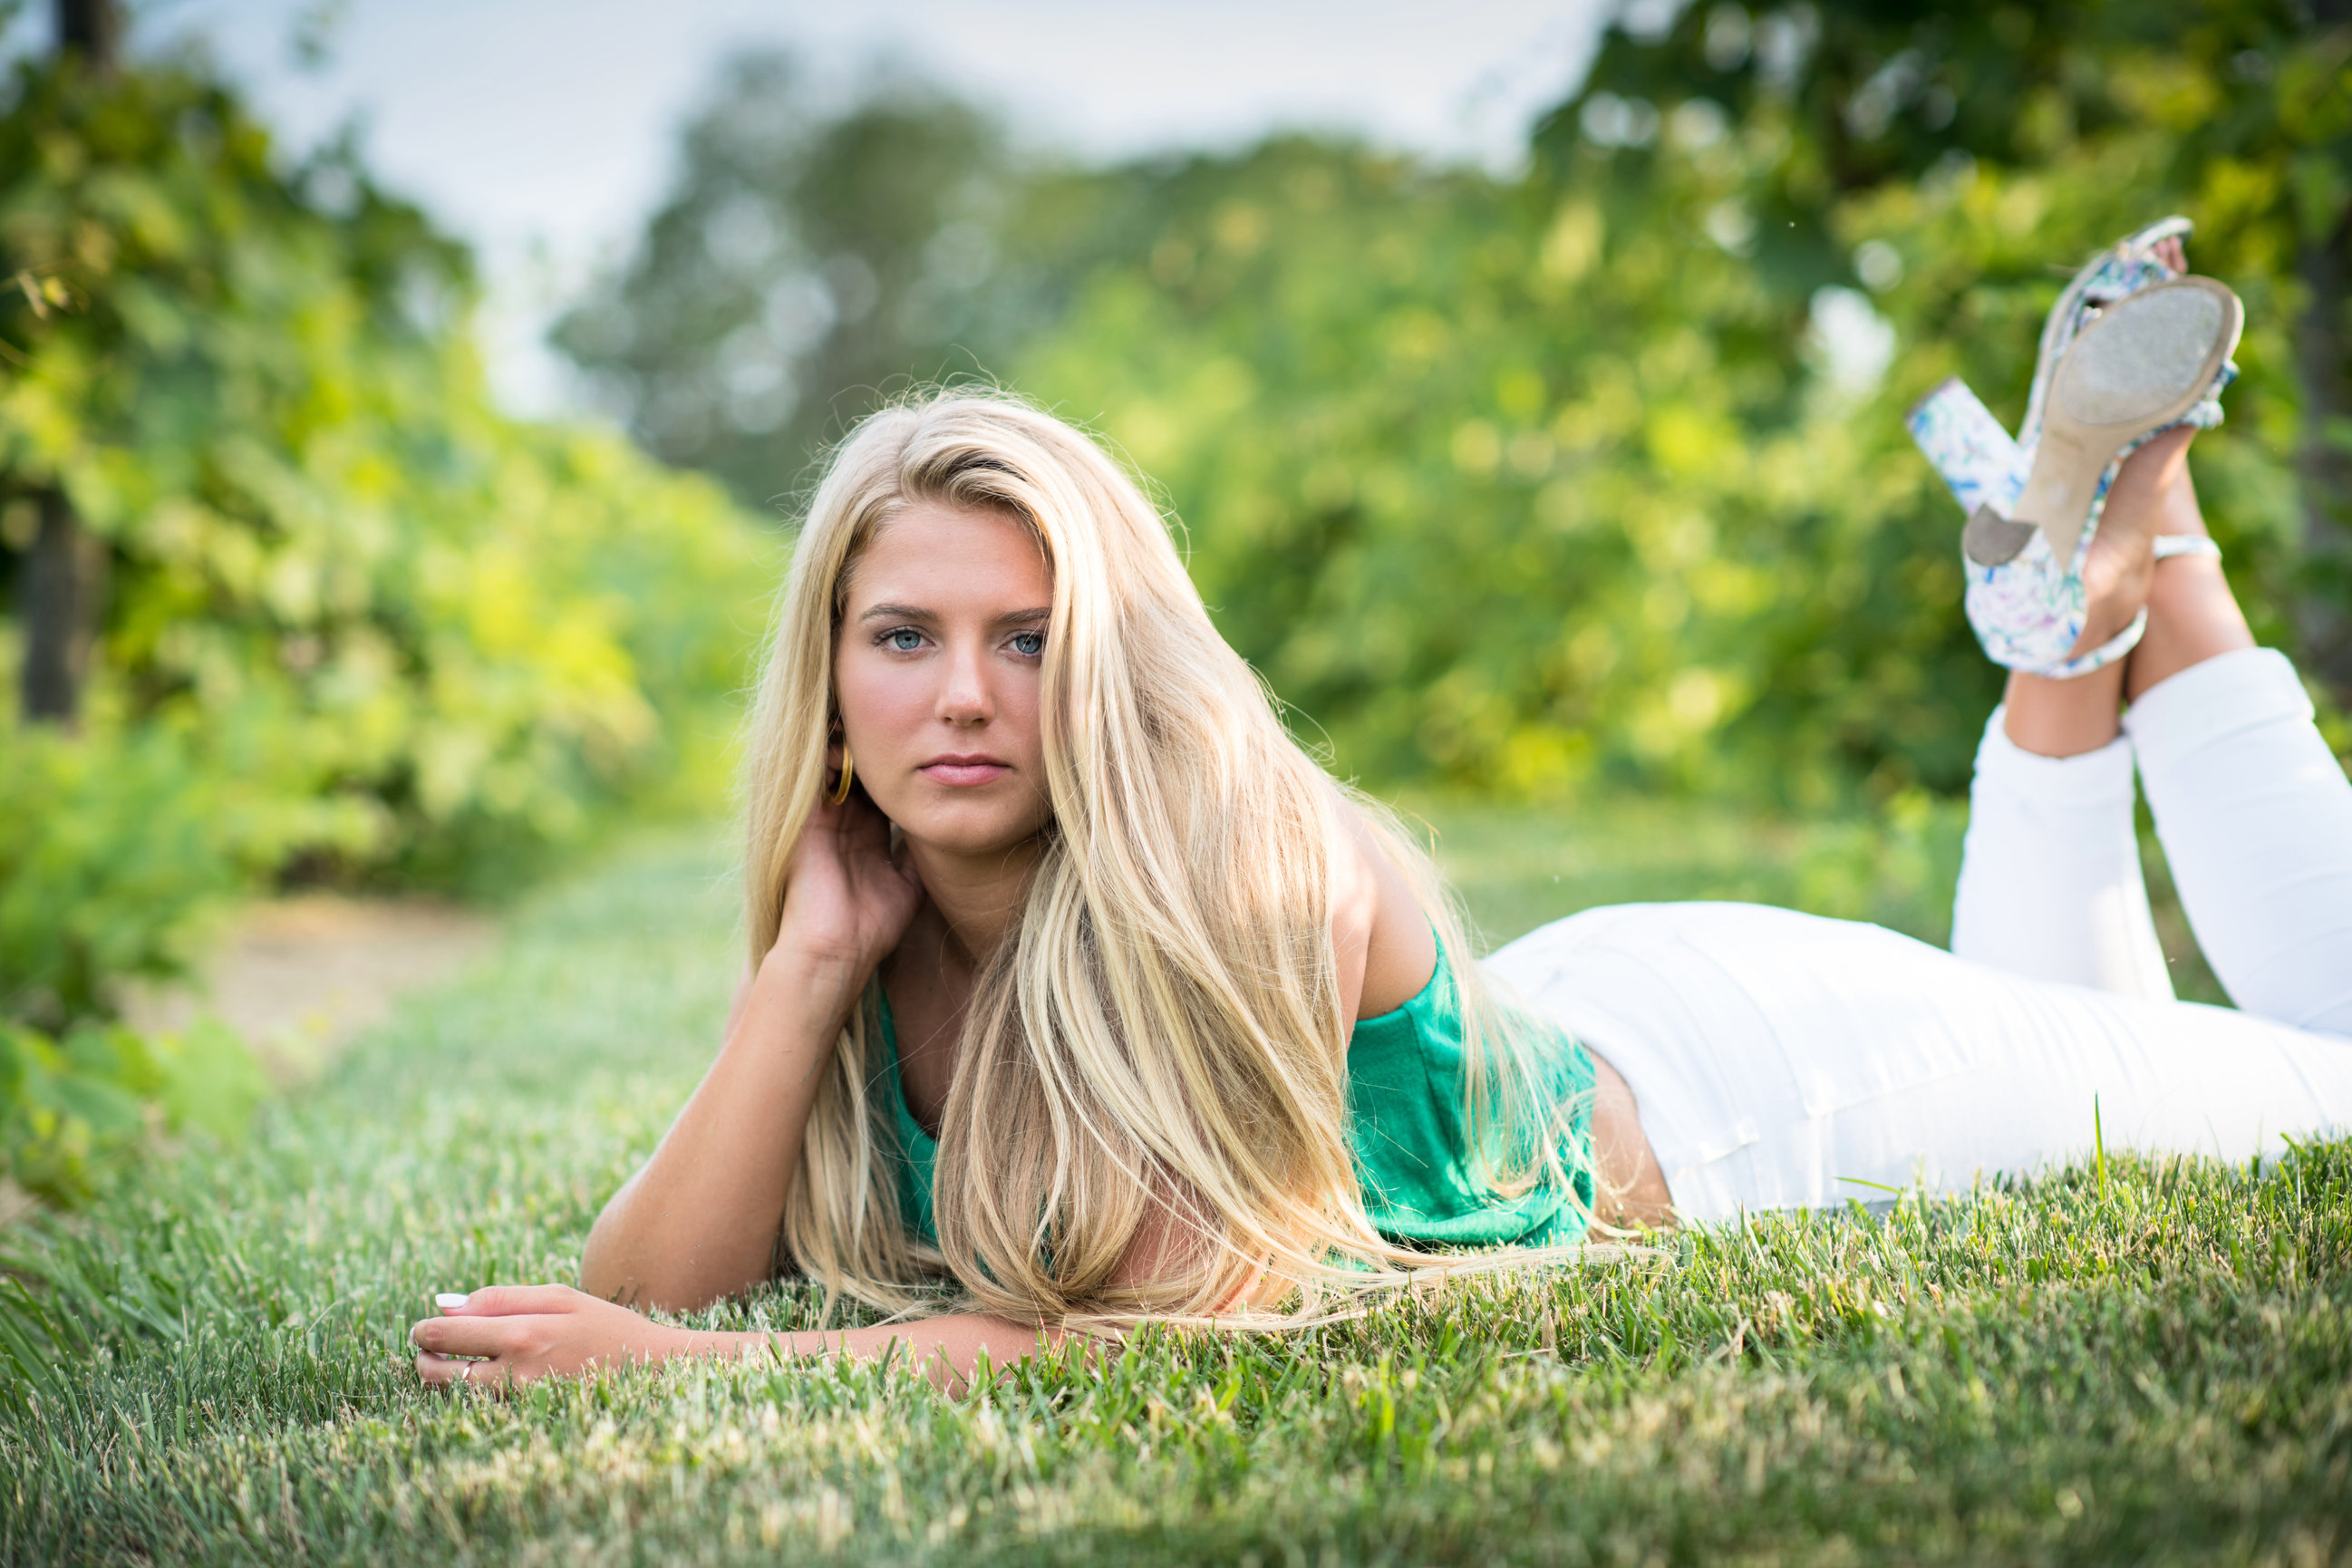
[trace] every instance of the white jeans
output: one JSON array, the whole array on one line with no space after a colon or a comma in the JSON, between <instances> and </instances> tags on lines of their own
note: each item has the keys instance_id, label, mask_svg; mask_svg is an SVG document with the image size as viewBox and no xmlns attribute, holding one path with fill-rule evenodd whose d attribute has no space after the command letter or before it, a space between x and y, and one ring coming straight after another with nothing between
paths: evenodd
<instances>
[{"instance_id":1,"label":"white jeans","mask_svg":"<svg viewBox=\"0 0 2352 1568\"><path fill-rule=\"evenodd\" d=\"M2107 1147L2246 1158L2290 1138L2352 1130L2352 786L2312 724L2312 708L2284 657L2251 649L2203 662L2155 687L2127 711L2124 736L2097 752L2062 761L2030 755L2008 742L1996 711L1978 756L1950 953L1877 927L1754 905L1693 903L1601 907L1537 930L1490 957L1489 973L1578 1036L1626 1078L1679 1211L1703 1222L1749 1209L1832 1206L1892 1187L1964 1190L1981 1173L2028 1173L2091 1151L2095 1099ZM2183 903L2204 953L2242 1011L2175 1002L2148 910L2132 822L2135 761Z\"/></svg>"}]
</instances>

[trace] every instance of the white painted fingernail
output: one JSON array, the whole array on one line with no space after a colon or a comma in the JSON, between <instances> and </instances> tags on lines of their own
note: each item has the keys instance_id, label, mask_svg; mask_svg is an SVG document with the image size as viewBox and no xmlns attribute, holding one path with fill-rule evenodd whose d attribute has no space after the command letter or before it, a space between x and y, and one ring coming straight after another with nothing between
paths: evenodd
<instances>
[{"instance_id":1,"label":"white painted fingernail","mask_svg":"<svg viewBox=\"0 0 2352 1568\"><path fill-rule=\"evenodd\" d=\"M469 1299L469 1294L444 1292L436 1295L435 1299L437 1307L446 1311L454 1311L463 1308Z\"/></svg>"}]
</instances>

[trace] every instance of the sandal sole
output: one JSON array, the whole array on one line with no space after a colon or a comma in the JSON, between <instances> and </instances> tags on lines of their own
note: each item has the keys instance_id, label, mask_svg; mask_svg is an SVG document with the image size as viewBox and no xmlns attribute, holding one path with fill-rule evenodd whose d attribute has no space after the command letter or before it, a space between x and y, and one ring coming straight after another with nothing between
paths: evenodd
<instances>
[{"instance_id":1,"label":"sandal sole","mask_svg":"<svg viewBox=\"0 0 2352 1568\"><path fill-rule=\"evenodd\" d=\"M2040 441L2013 519L2041 528L2056 560L2071 563L2107 467L2132 442L2180 419L2203 398L2240 339L2243 308L2232 291L2209 278L2185 277L2152 286L2115 303L2076 338L2053 373Z\"/></svg>"}]
</instances>

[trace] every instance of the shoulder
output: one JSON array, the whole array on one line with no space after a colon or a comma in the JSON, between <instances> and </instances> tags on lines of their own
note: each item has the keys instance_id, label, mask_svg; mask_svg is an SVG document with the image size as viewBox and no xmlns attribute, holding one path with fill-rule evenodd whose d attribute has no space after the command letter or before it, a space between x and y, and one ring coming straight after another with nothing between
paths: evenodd
<instances>
[{"instance_id":1,"label":"shoulder","mask_svg":"<svg viewBox=\"0 0 2352 1568\"><path fill-rule=\"evenodd\" d=\"M1427 985L1437 962L1436 939L1411 881L1391 858L1380 834L1357 805L1334 786L1334 807L1339 825L1331 855L1331 932L1338 961L1343 1009L1349 1021L1393 1011Z\"/></svg>"}]
</instances>

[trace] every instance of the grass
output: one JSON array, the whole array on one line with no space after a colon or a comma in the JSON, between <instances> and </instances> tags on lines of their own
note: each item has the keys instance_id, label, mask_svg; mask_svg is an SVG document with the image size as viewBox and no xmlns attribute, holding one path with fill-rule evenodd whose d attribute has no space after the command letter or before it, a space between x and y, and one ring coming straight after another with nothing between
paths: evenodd
<instances>
[{"instance_id":1,"label":"grass","mask_svg":"<svg viewBox=\"0 0 2352 1568\"><path fill-rule=\"evenodd\" d=\"M2318 1144L2262 1169L2126 1158L1947 1204L1904 1198L1885 1213L1765 1217L1740 1230L1677 1238L1645 1259L1456 1281L1340 1326L1269 1340L1149 1336L1101 1373L1034 1364L958 1403L896 1367L680 1367L492 1395L427 1395L409 1373L404 1334L437 1289L569 1277L595 1208L657 1136L707 1059L736 963L720 855L705 840L651 841L524 904L496 964L404 1006L312 1089L275 1106L243 1148L160 1156L77 1217L17 1232L0 1349L0 1557L9 1562L372 1563L580 1562L1205 1563L2326 1562L2352 1552L2352 1144ZM1806 830L1630 805L1539 827L1522 814L1433 810L1473 907L1492 934L1603 898L1811 893L1932 931L1948 882L1950 822L1935 814L1857 830ZM780 1289L701 1321L793 1326L807 1302Z\"/></svg>"}]
</instances>

